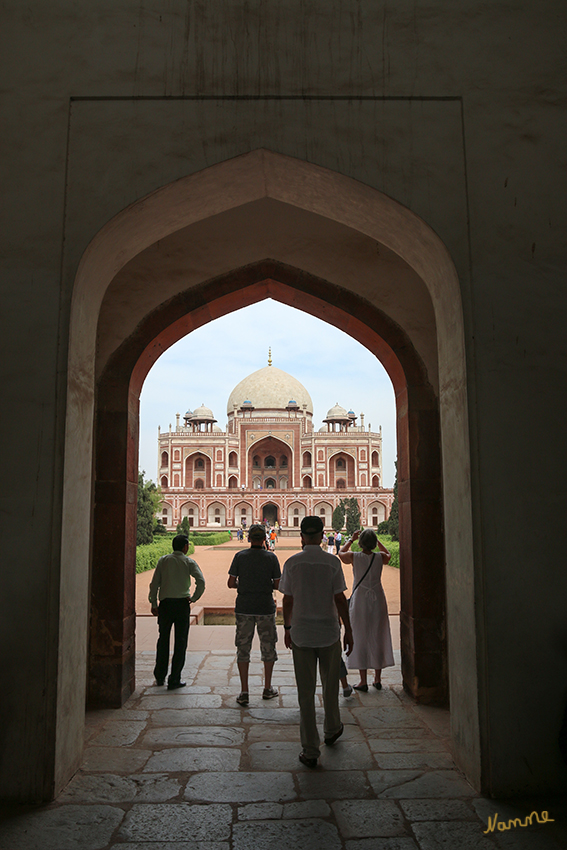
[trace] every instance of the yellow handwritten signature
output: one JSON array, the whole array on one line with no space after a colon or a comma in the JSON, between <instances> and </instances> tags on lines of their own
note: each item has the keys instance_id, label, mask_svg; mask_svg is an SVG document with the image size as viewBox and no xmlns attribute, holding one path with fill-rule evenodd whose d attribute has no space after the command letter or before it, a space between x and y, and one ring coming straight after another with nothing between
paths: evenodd
<instances>
[{"instance_id":1,"label":"yellow handwritten signature","mask_svg":"<svg viewBox=\"0 0 567 850\"><path fill-rule=\"evenodd\" d=\"M521 818L510 819L507 824L501 821L497 823L498 813L494 814L493 819L489 815L488 822L488 828L483 832L486 834L495 830L496 827L499 831L505 831L509 830L513 827L526 827L533 824L533 818L536 818L537 823L542 824L548 822L554 822L554 819L550 818L547 811L542 811L541 815L535 811L528 815L523 822Z\"/></svg>"}]
</instances>

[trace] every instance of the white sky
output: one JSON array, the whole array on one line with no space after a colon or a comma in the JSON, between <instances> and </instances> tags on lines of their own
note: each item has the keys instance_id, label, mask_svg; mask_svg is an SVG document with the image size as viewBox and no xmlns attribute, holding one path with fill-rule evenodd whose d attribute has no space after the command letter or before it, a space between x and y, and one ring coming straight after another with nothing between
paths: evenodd
<instances>
[{"instance_id":1,"label":"white sky","mask_svg":"<svg viewBox=\"0 0 567 850\"><path fill-rule=\"evenodd\" d=\"M222 431L226 428L226 404L232 389L245 377L268 364L268 349L271 345L273 365L292 375L306 387L314 403L314 428L319 429L327 412L336 402L359 415L364 412L364 425L377 432L382 425L383 447L383 482L386 487L393 487L396 455L394 393L389 377L375 356L341 330L303 312L269 299L220 318L192 332L165 352L150 371L143 386L140 402L140 469L145 470L147 479L157 481L157 428L168 430L170 423L175 429L177 411L183 416L187 409L193 410L203 403L212 410Z\"/></svg>"}]
</instances>

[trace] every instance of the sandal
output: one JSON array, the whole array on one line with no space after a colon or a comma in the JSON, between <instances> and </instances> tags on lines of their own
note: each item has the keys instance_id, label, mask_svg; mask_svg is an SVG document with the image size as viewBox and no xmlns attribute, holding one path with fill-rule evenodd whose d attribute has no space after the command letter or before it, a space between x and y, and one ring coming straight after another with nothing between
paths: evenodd
<instances>
[{"instance_id":1,"label":"sandal","mask_svg":"<svg viewBox=\"0 0 567 850\"><path fill-rule=\"evenodd\" d=\"M263 698L264 700L268 700L278 696L279 695L279 691L275 688L273 687L269 687L271 688L264 688L263 693Z\"/></svg>"},{"instance_id":2,"label":"sandal","mask_svg":"<svg viewBox=\"0 0 567 850\"><path fill-rule=\"evenodd\" d=\"M246 692L242 692L236 699L237 703L238 703L243 706L244 706L248 705L249 701L249 694Z\"/></svg>"}]
</instances>

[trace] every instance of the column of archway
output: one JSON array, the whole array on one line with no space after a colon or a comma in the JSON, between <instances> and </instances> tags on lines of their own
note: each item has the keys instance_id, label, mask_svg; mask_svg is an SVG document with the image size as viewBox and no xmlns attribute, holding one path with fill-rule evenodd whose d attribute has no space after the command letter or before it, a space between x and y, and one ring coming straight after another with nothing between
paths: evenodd
<instances>
[{"instance_id":1,"label":"column of archway","mask_svg":"<svg viewBox=\"0 0 567 850\"><path fill-rule=\"evenodd\" d=\"M445 594L438 401L430 385L421 360L404 331L377 308L347 290L283 264L267 261L242 268L174 297L148 315L113 355L98 383L95 425L96 474L92 568L92 605L89 686L90 702L99 705L118 705L134 690L135 540L138 446L138 399L143 382L152 365L168 347L194 329L222 315L269 297L333 322L376 354L390 375L396 392L398 441L402 582L401 627L404 687L417 699L442 704L447 698L444 604Z\"/></svg>"},{"instance_id":2,"label":"column of archway","mask_svg":"<svg viewBox=\"0 0 567 850\"><path fill-rule=\"evenodd\" d=\"M401 573L400 578L400 629L402 656L402 675L405 688L422 702L445 705L448 698L447 686L444 553L439 415L436 400L422 387L409 385L396 395L398 455L398 489ZM410 568L405 568L409 558Z\"/></svg>"},{"instance_id":3,"label":"column of archway","mask_svg":"<svg viewBox=\"0 0 567 850\"><path fill-rule=\"evenodd\" d=\"M135 576L138 472L139 394L129 390L130 374L127 362L115 362L97 388L95 422L95 473L93 523L93 543L91 579L91 608L87 704L92 707L119 707L129 697L135 687Z\"/></svg>"}]
</instances>

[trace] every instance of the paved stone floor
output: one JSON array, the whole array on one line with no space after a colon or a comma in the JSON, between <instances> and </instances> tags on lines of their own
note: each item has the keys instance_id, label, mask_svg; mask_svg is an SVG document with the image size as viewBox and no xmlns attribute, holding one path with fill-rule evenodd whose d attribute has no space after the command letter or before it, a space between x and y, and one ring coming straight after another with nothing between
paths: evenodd
<instances>
[{"instance_id":1,"label":"paved stone floor","mask_svg":"<svg viewBox=\"0 0 567 850\"><path fill-rule=\"evenodd\" d=\"M189 651L185 671L188 688L171 693L152 684L153 650L137 653L137 691L122 709L87 713L85 754L82 767L56 801L46 806L4 810L0 833L1 850L160 850L281 850L489 850L493 848L527 850L556 850L567 847L567 835L560 820L565 807L558 801L493 802L478 796L453 764L449 746L448 712L414 705L401 689L399 666L384 672L384 689L341 699L345 733L333 748L322 746L321 767L312 771L299 764L299 720L291 654L283 648L273 676L281 696L271 701L261 700L261 666L258 660L251 663L251 702L244 710L234 700L240 690L233 648ZM484 835L488 818L496 813L500 822L546 809L555 821Z\"/></svg>"}]
</instances>

